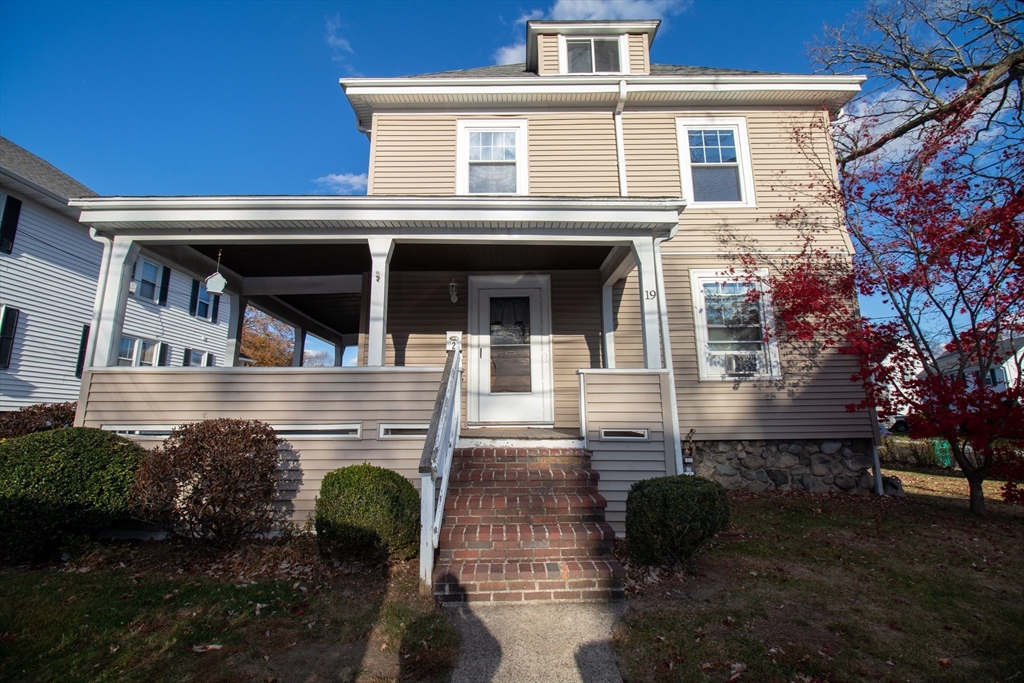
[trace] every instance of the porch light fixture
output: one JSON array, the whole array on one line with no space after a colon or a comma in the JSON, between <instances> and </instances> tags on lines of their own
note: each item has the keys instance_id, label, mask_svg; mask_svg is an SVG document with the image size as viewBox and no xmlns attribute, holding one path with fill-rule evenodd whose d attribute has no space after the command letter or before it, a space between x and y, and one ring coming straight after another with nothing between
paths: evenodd
<instances>
[{"instance_id":1,"label":"porch light fixture","mask_svg":"<svg viewBox=\"0 0 1024 683\"><path fill-rule=\"evenodd\" d=\"M218 295L223 294L227 283L226 278L219 273L219 268L222 254L222 250L218 250L218 256L217 265L215 273L206 278L205 282L205 286L208 293Z\"/></svg>"},{"instance_id":2,"label":"porch light fixture","mask_svg":"<svg viewBox=\"0 0 1024 683\"><path fill-rule=\"evenodd\" d=\"M454 279L448 286L448 290L450 297L452 303L458 303L458 286Z\"/></svg>"}]
</instances>

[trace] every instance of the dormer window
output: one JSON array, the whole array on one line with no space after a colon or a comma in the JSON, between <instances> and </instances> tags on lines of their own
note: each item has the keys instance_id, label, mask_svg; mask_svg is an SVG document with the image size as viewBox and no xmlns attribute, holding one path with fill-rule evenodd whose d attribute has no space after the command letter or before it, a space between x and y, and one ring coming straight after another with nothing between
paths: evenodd
<instances>
[{"instance_id":1,"label":"dormer window","mask_svg":"<svg viewBox=\"0 0 1024 683\"><path fill-rule=\"evenodd\" d=\"M606 73L621 73L620 50L620 39L616 38L566 38L567 67L568 73L575 74Z\"/></svg>"}]
</instances>

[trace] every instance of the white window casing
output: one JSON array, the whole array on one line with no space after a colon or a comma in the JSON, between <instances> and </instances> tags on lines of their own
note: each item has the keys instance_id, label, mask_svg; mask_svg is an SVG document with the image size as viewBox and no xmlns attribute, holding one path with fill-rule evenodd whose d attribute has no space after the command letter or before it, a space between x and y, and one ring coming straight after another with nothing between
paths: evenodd
<instances>
[{"instance_id":1,"label":"white window casing","mask_svg":"<svg viewBox=\"0 0 1024 683\"><path fill-rule=\"evenodd\" d=\"M689 273L694 314L700 379L730 381L750 379L776 379L782 376L770 293L756 280L748 283L741 277L730 276L719 270L690 269ZM757 320L732 320L743 324L726 325L724 320L717 320L724 312L711 310L716 319L708 323L709 305L706 285L710 287L719 286L723 299L730 299L741 307L733 313L744 314L757 313ZM746 292L750 289L760 290L760 296L755 303L745 303ZM758 270L755 275L764 278L768 271ZM754 326L759 328L755 335Z\"/></svg>"},{"instance_id":2,"label":"white window casing","mask_svg":"<svg viewBox=\"0 0 1024 683\"><path fill-rule=\"evenodd\" d=\"M157 341L128 335L122 335L119 346L117 366L156 367L166 363L167 359L166 344Z\"/></svg>"},{"instance_id":3,"label":"white window casing","mask_svg":"<svg viewBox=\"0 0 1024 683\"><path fill-rule=\"evenodd\" d=\"M514 192L502 192L492 194L514 195L529 195L528 183L529 177L528 170L527 121L523 119L466 119L457 121L457 148L456 195L470 195L470 164L488 164L513 165L510 159L487 159L471 160L470 143L471 135L477 133L512 133L515 137L515 179L516 187ZM473 193L477 194L491 194L493 193Z\"/></svg>"},{"instance_id":4,"label":"white window casing","mask_svg":"<svg viewBox=\"0 0 1024 683\"><path fill-rule=\"evenodd\" d=\"M129 291L137 298L155 303L159 301L161 285L162 268L159 264L140 256L135 263L134 272Z\"/></svg>"},{"instance_id":5,"label":"white window casing","mask_svg":"<svg viewBox=\"0 0 1024 683\"><path fill-rule=\"evenodd\" d=\"M569 68L568 49L567 41L590 40L607 40L613 38L617 39L618 43L619 69L615 71L591 71L592 74L629 74L629 43L627 33L616 36L601 35L583 36L567 36L561 33L558 38L559 74L570 74ZM578 71L575 75L581 75Z\"/></svg>"},{"instance_id":6,"label":"white window casing","mask_svg":"<svg viewBox=\"0 0 1024 683\"><path fill-rule=\"evenodd\" d=\"M429 424L383 423L378 424L378 439L423 439L427 434L429 430Z\"/></svg>"},{"instance_id":7,"label":"white window casing","mask_svg":"<svg viewBox=\"0 0 1024 683\"><path fill-rule=\"evenodd\" d=\"M756 200L746 121L744 117L681 117L676 119L682 189L684 198L695 208L756 208ZM696 197L694 182L695 167L706 170L735 168L738 175L737 183L740 195L738 199L730 200L701 200ZM735 161L724 162L715 160L702 164L691 162L690 132L705 131L709 133L724 131L732 133L735 144Z\"/></svg>"}]
</instances>

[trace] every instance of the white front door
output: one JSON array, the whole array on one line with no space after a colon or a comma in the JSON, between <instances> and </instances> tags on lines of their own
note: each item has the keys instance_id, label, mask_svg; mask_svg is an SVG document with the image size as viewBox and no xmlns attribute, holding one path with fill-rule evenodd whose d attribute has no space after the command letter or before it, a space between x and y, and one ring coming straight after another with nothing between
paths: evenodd
<instances>
[{"instance_id":1,"label":"white front door","mask_svg":"<svg viewBox=\"0 0 1024 683\"><path fill-rule=\"evenodd\" d=\"M553 407L550 318L550 278L545 275L503 275L499 276L470 276L469 281L470 296L469 347L467 357L468 423L475 424L553 425Z\"/></svg>"}]
</instances>

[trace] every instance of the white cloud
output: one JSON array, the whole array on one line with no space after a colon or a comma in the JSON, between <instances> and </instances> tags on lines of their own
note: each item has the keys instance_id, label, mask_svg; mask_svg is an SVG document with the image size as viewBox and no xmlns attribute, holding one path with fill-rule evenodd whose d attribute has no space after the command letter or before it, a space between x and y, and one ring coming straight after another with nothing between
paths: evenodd
<instances>
[{"instance_id":1,"label":"white cloud","mask_svg":"<svg viewBox=\"0 0 1024 683\"><path fill-rule=\"evenodd\" d=\"M501 47L494 51L492 56L495 64L500 65L521 63L525 63L526 46L524 42L519 42L514 44Z\"/></svg>"},{"instance_id":2,"label":"white cloud","mask_svg":"<svg viewBox=\"0 0 1024 683\"><path fill-rule=\"evenodd\" d=\"M688 10L692 4L692 0L557 0L548 10L535 9L519 17L514 23L517 28L533 19L572 20L664 19ZM508 64L525 62L526 45L521 39L515 43L500 47L493 52L492 56L495 64Z\"/></svg>"},{"instance_id":3,"label":"white cloud","mask_svg":"<svg viewBox=\"0 0 1024 683\"><path fill-rule=\"evenodd\" d=\"M333 18L329 17L326 20L326 41L329 47L336 51L340 50L349 53L354 52L348 40L338 34L341 25L340 14L336 14Z\"/></svg>"},{"instance_id":4,"label":"white cloud","mask_svg":"<svg viewBox=\"0 0 1024 683\"><path fill-rule=\"evenodd\" d=\"M367 187L367 173L356 174L348 173L330 174L313 180L327 192L331 194L341 194L345 195L358 194L365 194Z\"/></svg>"}]
</instances>

